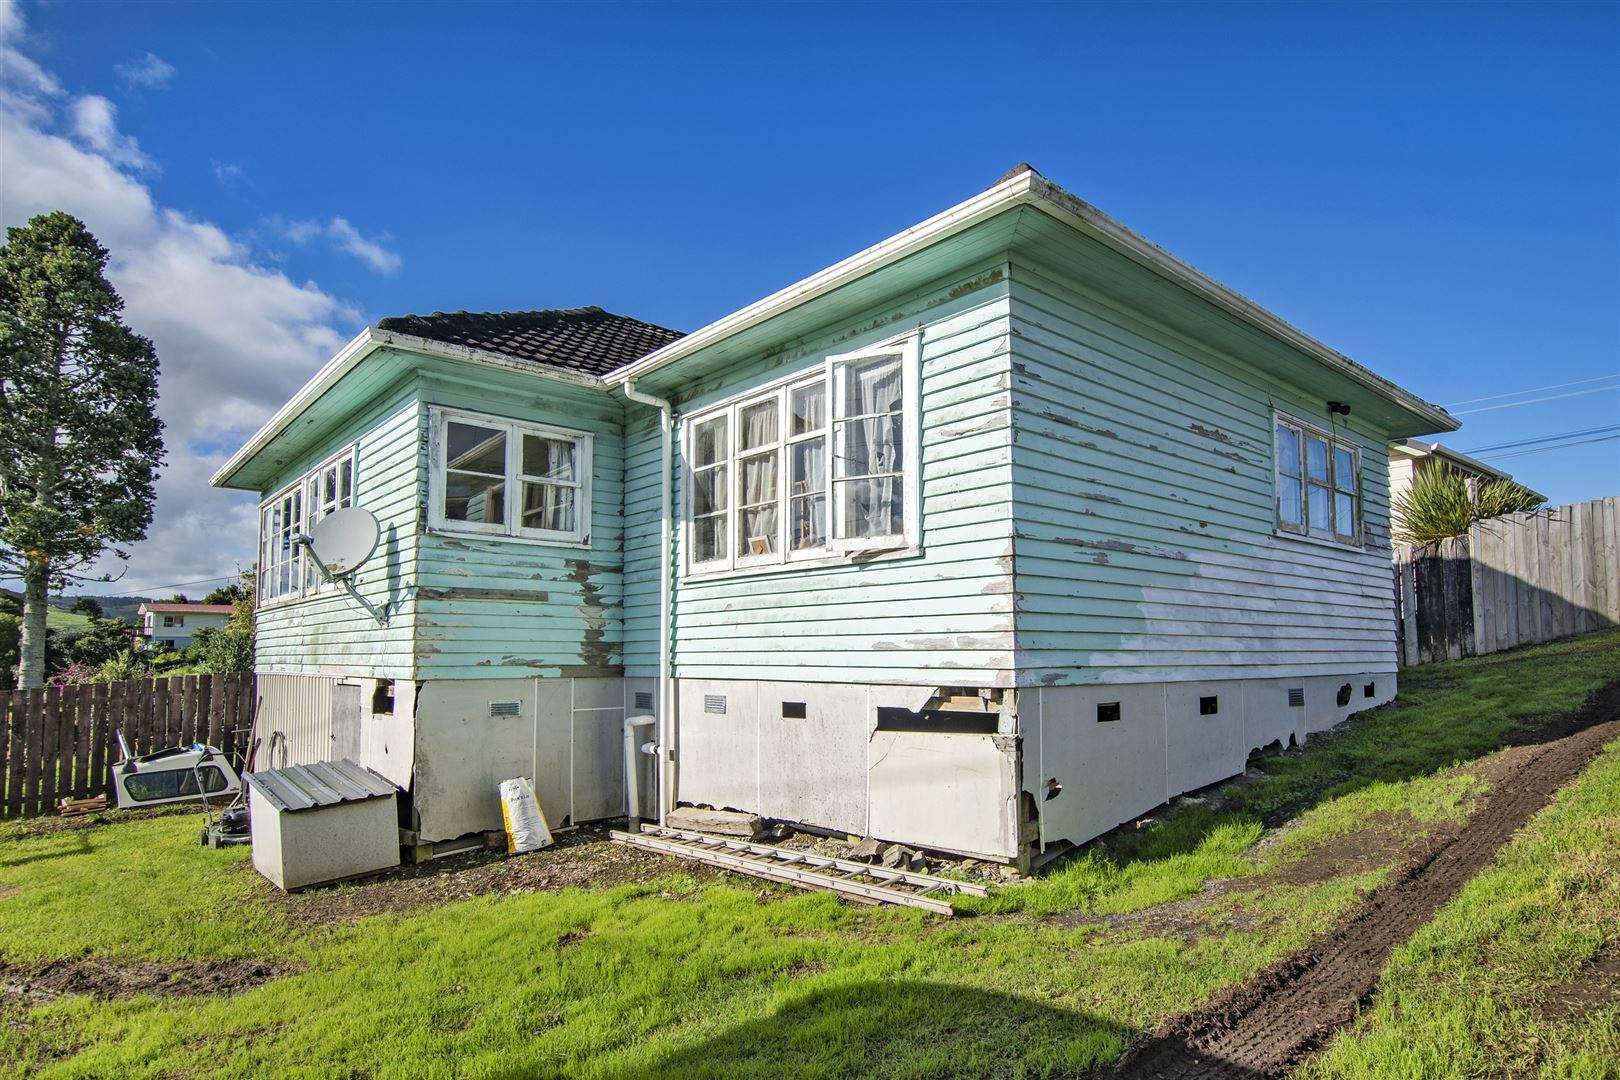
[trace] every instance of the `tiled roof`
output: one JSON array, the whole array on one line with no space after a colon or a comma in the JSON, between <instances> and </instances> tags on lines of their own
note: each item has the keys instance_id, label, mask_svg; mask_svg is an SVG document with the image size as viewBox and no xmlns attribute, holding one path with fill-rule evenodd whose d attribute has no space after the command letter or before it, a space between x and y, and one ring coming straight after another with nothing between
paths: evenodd
<instances>
[{"instance_id":1,"label":"tiled roof","mask_svg":"<svg viewBox=\"0 0 1620 1080\"><path fill-rule=\"evenodd\" d=\"M639 358L683 336L678 332L591 306L577 309L482 313L458 312L384 318L378 324L378 329L501 354L536 364L599 376Z\"/></svg>"},{"instance_id":2,"label":"tiled roof","mask_svg":"<svg viewBox=\"0 0 1620 1080\"><path fill-rule=\"evenodd\" d=\"M159 602L161 603L146 603L141 606L144 611L164 613L231 614L235 610L233 605L223 604L181 603Z\"/></svg>"}]
</instances>

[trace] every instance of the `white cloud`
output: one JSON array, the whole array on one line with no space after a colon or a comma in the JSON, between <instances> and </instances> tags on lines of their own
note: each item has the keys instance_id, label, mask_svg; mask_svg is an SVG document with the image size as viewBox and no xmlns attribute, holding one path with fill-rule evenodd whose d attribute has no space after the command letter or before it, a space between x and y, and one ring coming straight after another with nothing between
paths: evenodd
<instances>
[{"instance_id":1,"label":"white cloud","mask_svg":"<svg viewBox=\"0 0 1620 1080\"><path fill-rule=\"evenodd\" d=\"M13 0L0 0L0 108L9 109L37 118L44 115L45 108L40 99L58 97L63 91L57 80L21 51L25 36L25 24L19 5Z\"/></svg>"},{"instance_id":2,"label":"white cloud","mask_svg":"<svg viewBox=\"0 0 1620 1080\"><path fill-rule=\"evenodd\" d=\"M150 169L154 164L140 149L134 137L121 133L117 128L116 107L107 98L96 95L85 95L75 99L69 108L73 133L93 151L116 164L135 169Z\"/></svg>"},{"instance_id":3,"label":"white cloud","mask_svg":"<svg viewBox=\"0 0 1620 1080\"><path fill-rule=\"evenodd\" d=\"M360 260L379 273L391 275L402 267L402 259L398 254L387 249L378 241L365 238L345 217L335 217L326 222L304 220L278 223L279 232L291 242L302 245L318 240L327 241L335 248Z\"/></svg>"},{"instance_id":4,"label":"white cloud","mask_svg":"<svg viewBox=\"0 0 1620 1080\"><path fill-rule=\"evenodd\" d=\"M115 71L123 82L131 86L149 89L161 89L169 83L176 73L175 67L151 52L147 52L140 59L116 65Z\"/></svg>"},{"instance_id":5,"label":"white cloud","mask_svg":"<svg viewBox=\"0 0 1620 1080\"><path fill-rule=\"evenodd\" d=\"M116 113L83 104L89 97L67 102L56 80L13 50L24 29L15 7L0 0L0 190L0 224L18 225L36 213L61 208L81 218L111 253L108 275L125 299L127 323L155 341L162 366L160 407L169 454L158 488L157 514L146 541L138 546L117 591L151 590L178 582L232 573L237 563L251 563L255 541L254 497L209 489L206 478L237 446L358 328L362 316L312 282L298 282L265 264L215 225L158 204L149 188L127 171L135 144L116 129ZM108 558L97 571L118 573L120 564Z\"/></svg>"},{"instance_id":6,"label":"white cloud","mask_svg":"<svg viewBox=\"0 0 1620 1080\"><path fill-rule=\"evenodd\" d=\"M215 177L223 185L227 187L233 187L240 184L251 184L244 169L239 165L234 163L214 161L212 166Z\"/></svg>"}]
</instances>

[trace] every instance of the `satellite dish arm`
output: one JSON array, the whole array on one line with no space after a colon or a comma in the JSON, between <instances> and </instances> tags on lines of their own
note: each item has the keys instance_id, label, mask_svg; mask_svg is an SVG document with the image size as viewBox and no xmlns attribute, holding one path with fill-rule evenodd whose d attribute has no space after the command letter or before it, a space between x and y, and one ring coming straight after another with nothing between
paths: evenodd
<instances>
[{"instance_id":1,"label":"satellite dish arm","mask_svg":"<svg viewBox=\"0 0 1620 1080\"><path fill-rule=\"evenodd\" d=\"M380 609L357 590L353 582L353 571L335 575L320 558L314 548L312 538L306 534L299 534L293 537L293 542L304 547L307 556L319 570L325 583L335 582L342 585L350 596L366 610L381 625L386 626L396 609L396 605L403 603L403 597L389 602Z\"/></svg>"}]
</instances>

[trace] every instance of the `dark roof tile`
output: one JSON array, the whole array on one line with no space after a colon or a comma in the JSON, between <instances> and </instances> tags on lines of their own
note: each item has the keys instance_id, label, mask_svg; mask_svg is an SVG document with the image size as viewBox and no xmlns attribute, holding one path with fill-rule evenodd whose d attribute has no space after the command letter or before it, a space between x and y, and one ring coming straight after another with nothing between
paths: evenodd
<instances>
[{"instance_id":1,"label":"dark roof tile","mask_svg":"<svg viewBox=\"0 0 1620 1080\"><path fill-rule=\"evenodd\" d=\"M629 363L681 337L682 333L591 306L577 309L482 313L460 312L392 317L379 321L378 329L496 353L545 366L599 376Z\"/></svg>"}]
</instances>

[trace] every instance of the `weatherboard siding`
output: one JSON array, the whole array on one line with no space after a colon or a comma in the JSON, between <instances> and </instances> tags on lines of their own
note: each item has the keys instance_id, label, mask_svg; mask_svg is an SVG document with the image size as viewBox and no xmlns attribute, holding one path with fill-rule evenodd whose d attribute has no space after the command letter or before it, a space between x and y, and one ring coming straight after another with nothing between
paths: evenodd
<instances>
[{"instance_id":1,"label":"weatherboard siding","mask_svg":"<svg viewBox=\"0 0 1620 1080\"><path fill-rule=\"evenodd\" d=\"M391 599L404 599L404 607L383 627L348 594L335 588L304 599L271 604L256 612L255 669L262 674L341 675L378 678L411 678L412 611L408 588L417 574L419 499L416 439L420 410L414 388L407 382L379 395L308 452L289 463L262 494L273 493L350 444L358 442L355 502L378 516L382 536L377 553L356 575L356 588L379 608Z\"/></svg>"},{"instance_id":2,"label":"weatherboard siding","mask_svg":"<svg viewBox=\"0 0 1620 1080\"><path fill-rule=\"evenodd\" d=\"M476 369L443 361L426 361L419 367L420 427L415 437L423 505L427 499L429 407L435 405L586 432L593 436L590 533L587 545L531 543L423 529L419 542L414 655L418 678L491 678L619 675L622 669L624 446L621 405L610 392L532 375Z\"/></svg>"},{"instance_id":3,"label":"weatherboard siding","mask_svg":"<svg viewBox=\"0 0 1620 1080\"><path fill-rule=\"evenodd\" d=\"M1388 564L1387 454L1384 435L1351 416L1347 427L1359 445L1368 544L1360 551L1273 534L1272 428L1274 407L1327 429L1326 405L1247 364L1150 322L1059 275L1022 262L1014 265L1011 282L1013 458L1018 679L1023 685L1278 677L1354 671L1393 672L1395 661Z\"/></svg>"},{"instance_id":4,"label":"weatherboard siding","mask_svg":"<svg viewBox=\"0 0 1620 1080\"><path fill-rule=\"evenodd\" d=\"M1011 450L1008 423L1008 294L1004 264L994 262L921 289L766 358L743 362L688 384L678 409L686 415L779 378L818 367L827 355L878 343L921 325L921 554L830 566L801 566L680 581L675 594L676 674L683 678L922 684L1011 685L1013 662L1011 579ZM637 409L630 418L625 517L630 554L626 564L626 646L628 675L657 674L659 438L655 412ZM674 564L680 572L680 534L678 529Z\"/></svg>"}]
</instances>

